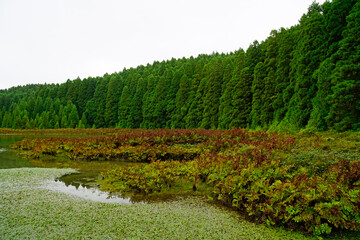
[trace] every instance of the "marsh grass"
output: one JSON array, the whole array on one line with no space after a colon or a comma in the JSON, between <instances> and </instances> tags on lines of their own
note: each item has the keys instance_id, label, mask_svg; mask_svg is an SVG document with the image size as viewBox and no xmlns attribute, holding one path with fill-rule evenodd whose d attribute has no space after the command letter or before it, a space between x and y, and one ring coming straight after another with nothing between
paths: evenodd
<instances>
[{"instance_id":1,"label":"marsh grass","mask_svg":"<svg viewBox=\"0 0 360 240\"><path fill-rule=\"evenodd\" d=\"M208 203L202 197L188 197L170 201L128 205L99 203L81 199L64 194L43 189L44 182L76 171L71 169L20 168L22 169L8 169L0 170L0 239L132 239L308 239L300 234L272 228L245 221L235 212L228 211Z\"/></svg>"}]
</instances>

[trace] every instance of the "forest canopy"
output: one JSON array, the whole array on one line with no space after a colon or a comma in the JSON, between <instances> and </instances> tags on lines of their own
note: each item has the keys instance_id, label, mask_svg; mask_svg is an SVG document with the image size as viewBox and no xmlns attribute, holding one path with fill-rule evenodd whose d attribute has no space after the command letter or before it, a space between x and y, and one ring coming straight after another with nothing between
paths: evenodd
<instances>
[{"instance_id":1,"label":"forest canopy","mask_svg":"<svg viewBox=\"0 0 360 240\"><path fill-rule=\"evenodd\" d=\"M168 60L128 69L99 77L69 80L62 84L52 84L20 86L0 91L0 127L18 129L93 128L187 128L228 129L232 127L294 130L305 129L317 131L327 130L346 131L360 131L360 2L356 0L333 0L321 4L314 2L295 26L272 31L267 39L260 43L255 40L248 48L225 54L216 53L194 57Z\"/></svg>"}]
</instances>

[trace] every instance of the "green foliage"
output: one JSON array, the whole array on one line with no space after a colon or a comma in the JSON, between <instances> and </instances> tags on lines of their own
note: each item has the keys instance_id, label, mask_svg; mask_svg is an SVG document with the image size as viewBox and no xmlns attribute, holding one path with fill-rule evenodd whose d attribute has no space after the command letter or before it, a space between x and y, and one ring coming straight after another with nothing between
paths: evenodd
<instances>
[{"instance_id":1,"label":"green foliage","mask_svg":"<svg viewBox=\"0 0 360 240\"><path fill-rule=\"evenodd\" d=\"M108 86L107 94L106 98L105 115L108 122L108 126L115 126L118 121L118 109L119 107L117 103L119 102L118 97L120 94L120 79L116 76L111 76Z\"/></svg>"},{"instance_id":2,"label":"green foliage","mask_svg":"<svg viewBox=\"0 0 360 240\"><path fill-rule=\"evenodd\" d=\"M165 189L165 188L169 188L175 183L176 179L187 174L187 170L183 167L181 163L177 161L166 161L164 162L160 161L158 162L154 162L147 165L136 165L120 169L112 170L108 172L104 175L106 177L102 184L104 187L108 186L112 191L125 191L130 189L146 193L151 193L158 192Z\"/></svg>"},{"instance_id":3,"label":"green foliage","mask_svg":"<svg viewBox=\"0 0 360 240\"><path fill-rule=\"evenodd\" d=\"M204 93L205 95L205 87L206 81L203 77L203 79L201 79L198 86L196 90L196 94L194 91L194 97L191 99L193 100L190 104L188 116L187 114L186 118L186 123L187 128L196 128L200 127L200 124L202 120L202 115L204 110L203 97Z\"/></svg>"},{"instance_id":4,"label":"green foliage","mask_svg":"<svg viewBox=\"0 0 360 240\"><path fill-rule=\"evenodd\" d=\"M230 118L231 120L230 127L241 127L243 128L248 127L249 124L250 114L252 106L252 95L251 88L252 80L249 68L245 66L238 74L235 74L234 78L236 82L232 97L232 106Z\"/></svg>"},{"instance_id":5,"label":"green foliage","mask_svg":"<svg viewBox=\"0 0 360 240\"><path fill-rule=\"evenodd\" d=\"M167 108L167 101L166 103L167 97L167 86L166 81L164 77L160 77L160 78L154 90L154 94L152 100L151 98L151 103L154 107L153 118L157 120L151 122L150 127L151 128L160 128L166 126L167 116L166 112Z\"/></svg>"},{"instance_id":6,"label":"green foliage","mask_svg":"<svg viewBox=\"0 0 360 240\"><path fill-rule=\"evenodd\" d=\"M264 226L241 219L236 212L224 210L213 204L209 204L202 197L180 197L171 201L125 204L110 204L79 199L63 193L49 190L43 188L43 182L61 177L65 174L70 174L76 171L69 169L20 168L22 169L0 169L0 211L2 215L0 219L0 239L7 239L127 239L245 239L268 239L272 240L285 239L311 239L298 232L290 232L280 229L268 228Z\"/></svg>"},{"instance_id":7,"label":"green foliage","mask_svg":"<svg viewBox=\"0 0 360 240\"><path fill-rule=\"evenodd\" d=\"M129 120L127 126L130 128L139 128L143 120L142 108L143 106L143 95L144 97L147 82L143 80L145 79L140 78L137 85L135 94L133 98L131 103Z\"/></svg>"},{"instance_id":8,"label":"green foliage","mask_svg":"<svg viewBox=\"0 0 360 240\"><path fill-rule=\"evenodd\" d=\"M103 80L99 81L99 83L96 88L94 94L93 102L90 104L94 104L94 105L90 107L95 112L89 112L89 113L94 116L90 118L94 119L94 124L98 127L106 127L105 109L106 105L106 98L108 87L107 88L108 82L108 75L106 75Z\"/></svg>"},{"instance_id":9,"label":"green foliage","mask_svg":"<svg viewBox=\"0 0 360 240\"><path fill-rule=\"evenodd\" d=\"M222 89L223 73L223 68L221 60L217 59L213 59L209 64L205 66L205 71L204 76L206 80L205 93L202 104L204 105L203 115L200 127L207 129L214 129L218 128L219 109L221 93Z\"/></svg>"},{"instance_id":10,"label":"green foliage","mask_svg":"<svg viewBox=\"0 0 360 240\"><path fill-rule=\"evenodd\" d=\"M190 89L190 83L187 76L183 75L180 81L180 86L178 92L177 91L175 102L176 100L176 105L175 112L173 116L172 128L186 128L185 119L184 119L187 113L187 107L186 102L188 98Z\"/></svg>"},{"instance_id":11,"label":"green foliage","mask_svg":"<svg viewBox=\"0 0 360 240\"><path fill-rule=\"evenodd\" d=\"M290 100L288 110L286 117L290 123L298 129L303 128L307 123L310 117L310 114L312 110L312 103L311 101L314 97L316 93L316 81L313 76L314 71L318 68L325 55L325 50L322 45L324 41L324 36L322 27L324 23L324 17L321 13L321 8L315 1L309 8L308 13L301 18L300 22L301 24L295 32L298 36L297 41L298 43L294 49L290 75L291 77L292 87L294 92Z\"/></svg>"},{"instance_id":12,"label":"green foliage","mask_svg":"<svg viewBox=\"0 0 360 240\"><path fill-rule=\"evenodd\" d=\"M130 114L130 104L131 100L130 91L127 85L123 89L120 100L118 109L119 109L118 115L119 117L119 127L121 128L125 128L127 127L129 112Z\"/></svg>"},{"instance_id":13,"label":"green foliage","mask_svg":"<svg viewBox=\"0 0 360 240\"><path fill-rule=\"evenodd\" d=\"M72 160L82 159L90 161L95 160L123 160L143 163L103 172L102 188L112 191L135 191L147 194L166 191L177 186L188 192L199 191L241 211L246 211L253 219L262 219L271 225L279 224L309 232L315 235L323 235L331 233L335 229L345 229L360 232L360 138L358 133L327 134L315 135L304 132L295 136L257 131L253 132L241 129L221 130L113 130L107 129L108 133L117 131L117 135L79 139L50 138L26 139L14 144L14 148L20 150L26 157L41 158L45 156L65 156Z\"/></svg>"},{"instance_id":14,"label":"green foliage","mask_svg":"<svg viewBox=\"0 0 360 240\"><path fill-rule=\"evenodd\" d=\"M266 69L264 63L260 62L256 65L256 66L254 70L254 80L252 84L251 90L253 98L252 99L252 106L251 117L252 121L251 124L251 128L255 128L263 125L262 118L263 113L262 112L262 106L264 105L263 96L265 95L264 90L265 81L266 75Z\"/></svg>"},{"instance_id":15,"label":"green foliage","mask_svg":"<svg viewBox=\"0 0 360 240\"><path fill-rule=\"evenodd\" d=\"M359 120L360 112L359 108L360 104L360 100L358 92L360 91L360 52L359 41L360 22L359 18L360 14L360 5L358 1L353 7L350 13L346 18L347 22L346 30L343 31L344 38L340 41L338 50L334 57L338 61L332 75L333 76L332 83L332 94L328 98L331 104L329 114L327 117L328 124L333 127L338 131L343 131L352 129L357 130L359 129Z\"/></svg>"},{"instance_id":16,"label":"green foliage","mask_svg":"<svg viewBox=\"0 0 360 240\"><path fill-rule=\"evenodd\" d=\"M312 131L324 130L347 131L356 131L360 129L359 70L360 55L359 42L359 4L357 0L334 0L325 2L321 5L315 2L308 8L308 12L302 16L298 24L287 29L272 30L268 38L260 43L255 40L246 51L240 49L232 53L224 54L215 53L208 55L163 61L136 67L94 78L68 80L62 84L29 85L0 91L0 127L18 129L37 128L42 129L83 127L110 128L118 127L129 128L182 128L229 129L233 127L273 129L281 131L297 131L301 129ZM75 121L86 113L86 124L81 120ZM75 105L78 117L73 109L68 103Z\"/></svg>"}]
</instances>

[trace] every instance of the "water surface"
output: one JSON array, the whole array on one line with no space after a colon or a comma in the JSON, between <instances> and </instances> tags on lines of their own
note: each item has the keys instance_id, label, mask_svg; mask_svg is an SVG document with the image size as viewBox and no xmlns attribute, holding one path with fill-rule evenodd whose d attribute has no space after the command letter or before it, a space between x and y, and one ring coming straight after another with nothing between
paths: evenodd
<instances>
[{"instance_id":1,"label":"water surface","mask_svg":"<svg viewBox=\"0 0 360 240\"><path fill-rule=\"evenodd\" d=\"M11 150L11 144L22 139L22 137L16 137L7 135L3 136L0 135L0 169L18 168L25 167L35 167L35 165L30 162L26 159L19 157L16 153Z\"/></svg>"},{"instance_id":2,"label":"water surface","mask_svg":"<svg viewBox=\"0 0 360 240\"><path fill-rule=\"evenodd\" d=\"M96 181L100 176L101 171L105 171L111 169L124 166L130 164L119 161L74 161L64 158L55 158L53 157L37 159L29 159L19 156L16 152L12 150L11 146L14 142L22 140L24 136L18 136L0 135L0 169L31 167L56 168L73 168L78 170L78 173L66 175L58 179L51 180L44 183L44 188L54 191L62 192L71 195L90 200L99 202L128 204L131 203L130 198L120 196L120 194L116 195L106 192L100 191Z\"/></svg>"},{"instance_id":3,"label":"water surface","mask_svg":"<svg viewBox=\"0 0 360 240\"><path fill-rule=\"evenodd\" d=\"M101 191L95 187L89 187L85 185L80 184L76 186L72 185L68 185L64 182L57 179L57 180L46 181L44 184L44 188L53 191L61 192L70 195L82 198L82 199L91 200L96 202L113 203L127 204L131 204L132 202L130 198L123 197L120 195L114 195L108 192Z\"/></svg>"}]
</instances>

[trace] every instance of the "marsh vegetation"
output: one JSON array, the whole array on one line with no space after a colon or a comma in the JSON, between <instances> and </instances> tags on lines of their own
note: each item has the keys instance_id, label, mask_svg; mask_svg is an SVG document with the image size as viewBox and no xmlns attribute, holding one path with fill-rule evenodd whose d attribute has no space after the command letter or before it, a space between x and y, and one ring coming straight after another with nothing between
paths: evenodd
<instances>
[{"instance_id":1,"label":"marsh vegetation","mask_svg":"<svg viewBox=\"0 0 360 240\"><path fill-rule=\"evenodd\" d=\"M146 201L172 199L177 195L185 198L204 197L208 202L218 203L235 209L249 220L271 226L283 226L290 230L299 230L306 234L314 235L345 236L358 236L359 227L360 173L360 135L356 133L323 133L319 134L299 133L295 135L271 133L238 129L222 130L115 130L104 135L78 138L68 138L60 137L25 139L12 145L21 155L30 159L34 163L49 162L58 160L91 166L102 163L112 167L104 168L96 183L103 190L118 192L136 199L143 197ZM72 130L83 135L87 130ZM122 161L122 165L110 165Z\"/></svg>"}]
</instances>

